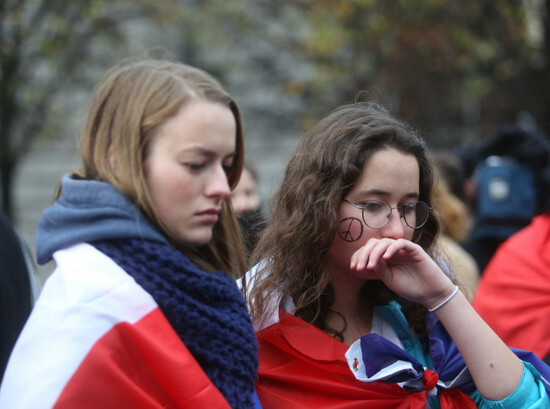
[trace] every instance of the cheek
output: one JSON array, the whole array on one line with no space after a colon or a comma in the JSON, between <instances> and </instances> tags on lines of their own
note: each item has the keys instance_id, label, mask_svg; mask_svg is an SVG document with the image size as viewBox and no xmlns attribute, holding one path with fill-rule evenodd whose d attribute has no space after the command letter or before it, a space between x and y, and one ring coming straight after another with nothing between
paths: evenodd
<instances>
[{"instance_id":1,"label":"cheek","mask_svg":"<svg viewBox=\"0 0 550 409\"><path fill-rule=\"evenodd\" d=\"M342 215L339 224L337 234L331 246L328 254L332 265L336 270L348 268L350 259L353 253L366 243L369 238L373 237L372 230L365 227L361 219L348 215L349 216Z\"/></svg>"},{"instance_id":2,"label":"cheek","mask_svg":"<svg viewBox=\"0 0 550 409\"><path fill-rule=\"evenodd\" d=\"M179 172L174 168L166 166L166 167L153 169L146 178L149 191L155 207L161 217L166 213L172 213L189 202L189 197L193 196L192 192L193 184L185 178L181 176L181 171Z\"/></svg>"},{"instance_id":3,"label":"cheek","mask_svg":"<svg viewBox=\"0 0 550 409\"><path fill-rule=\"evenodd\" d=\"M338 235L341 239L347 242L356 242L360 240L363 236L364 231L364 227L362 221L355 217L347 217L342 219L339 224Z\"/></svg>"}]
</instances>

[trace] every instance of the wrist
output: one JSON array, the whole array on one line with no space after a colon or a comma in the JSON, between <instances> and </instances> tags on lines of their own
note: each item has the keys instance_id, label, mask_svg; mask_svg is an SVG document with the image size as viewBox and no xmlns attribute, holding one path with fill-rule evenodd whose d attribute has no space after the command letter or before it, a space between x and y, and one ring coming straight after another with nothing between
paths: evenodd
<instances>
[{"instance_id":1,"label":"wrist","mask_svg":"<svg viewBox=\"0 0 550 409\"><path fill-rule=\"evenodd\" d=\"M449 291L445 297L441 299L437 302L432 304L431 306L427 305L425 306L427 307L429 312L434 312L436 311L445 305L452 299L455 297L459 290L459 288L457 285L453 285L455 286Z\"/></svg>"}]
</instances>

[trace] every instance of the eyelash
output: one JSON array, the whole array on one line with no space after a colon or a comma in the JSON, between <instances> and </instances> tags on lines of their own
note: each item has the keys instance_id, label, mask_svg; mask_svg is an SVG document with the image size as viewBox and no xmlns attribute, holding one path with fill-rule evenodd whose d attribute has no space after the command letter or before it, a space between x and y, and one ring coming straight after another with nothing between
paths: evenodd
<instances>
[{"instance_id":1,"label":"eyelash","mask_svg":"<svg viewBox=\"0 0 550 409\"><path fill-rule=\"evenodd\" d=\"M188 167L193 171L198 171L204 168L205 166L205 164L203 163L185 163L184 165Z\"/></svg>"},{"instance_id":2,"label":"eyelash","mask_svg":"<svg viewBox=\"0 0 550 409\"><path fill-rule=\"evenodd\" d=\"M190 170L195 171L199 171L203 169L206 165L205 163L184 163L185 166L189 167ZM232 164L228 165L222 164L222 168L223 168L225 173L228 175L231 173L232 168Z\"/></svg>"}]
</instances>

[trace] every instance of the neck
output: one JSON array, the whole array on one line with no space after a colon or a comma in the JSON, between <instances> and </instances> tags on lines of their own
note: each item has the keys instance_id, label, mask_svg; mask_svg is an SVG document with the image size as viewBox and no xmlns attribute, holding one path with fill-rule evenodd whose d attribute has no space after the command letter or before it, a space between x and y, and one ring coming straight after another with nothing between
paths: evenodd
<instances>
[{"instance_id":1,"label":"neck","mask_svg":"<svg viewBox=\"0 0 550 409\"><path fill-rule=\"evenodd\" d=\"M338 329L343 327L342 316L345 320L345 330L343 331L344 343L350 345L362 336L371 332L372 326L372 318L373 312L372 307L367 305L360 297L362 288L365 282L364 280L356 279L347 275L333 275L333 279L331 283L335 293L335 300L331 307L332 311L337 312L328 315L327 322L332 328Z\"/></svg>"}]
</instances>

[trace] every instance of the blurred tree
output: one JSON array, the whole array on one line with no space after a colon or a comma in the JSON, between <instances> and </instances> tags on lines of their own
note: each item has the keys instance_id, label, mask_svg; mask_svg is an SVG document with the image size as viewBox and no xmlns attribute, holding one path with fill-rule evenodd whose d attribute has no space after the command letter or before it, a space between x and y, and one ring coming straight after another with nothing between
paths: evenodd
<instances>
[{"instance_id":1,"label":"blurred tree","mask_svg":"<svg viewBox=\"0 0 550 409\"><path fill-rule=\"evenodd\" d=\"M526 110L535 113L542 125L549 105L542 91L548 89L548 61L542 41L538 45L533 42L533 21L543 19L548 26L548 17L543 3L550 0L506 0L488 1L466 0L394 0L281 0L274 2L265 0L179 1L186 4L178 21L185 43L178 56L184 59L190 58L227 78L238 94L241 89L244 106L256 123L267 114L273 118L270 127L259 127L279 135L285 126L294 126L299 118L301 131L336 105L352 100L358 91L365 90L377 97L419 128L431 142L440 146L475 141L503 122L514 122L519 112ZM189 47L190 38L196 47Z\"/></svg>"},{"instance_id":2,"label":"blurred tree","mask_svg":"<svg viewBox=\"0 0 550 409\"><path fill-rule=\"evenodd\" d=\"M319 69L316 76L304 88L308 90L308 99L330 105L351 97L354 91L363 89L378 90L393 108L420 128L438 136L437 142L444 144L462 139L466 136L464 132L469 129L475 134L480 124L493 125L501 121L515 121L512 113L516 114L533 103L527 98L533 93L528 87L511 89L509 85L525 77L531 68L540 64L543 53L530 45L527 40L527 22L525 16L525 2L506 0L495 1L459 0L449 1L435 0L421 1L399 0L390 2L379 0L352 0L348 1L320 0L313 3L305 1L299 2L305 10L311 34L303 45L304 52L317 61ZM332 94L325 92L327 84L338 91Z\"/></svg>"},{"instance_id":3,"label":"blurred tree","mask_svg":"<svg viewBox=\"0 0 550 409\"><path fill-rule=\"evenodd\" d=\"M106 50L123 49L125 44L124 24L145 16L149 19L168 16L169 12L161 7L165 2L120 0L114 3L104 0L0 0L0 154L1 210L13 219L12 196L12 181L16 165L31 143L47 125L55 97L81 83L86 80L86 73L97 66L108 65L101 57L106 55Z\"/></svg>"},{"instance_id":4,"label":"blurred tree","mask_svg":"<svg viewBox=\"0 0 550 409\"><path fill-rule=\"evenodd\" d=\"M120 57L120 49L134 55L137 49L152 48L159 44L177 59L203 67L217 76L238 100L245 116L247 143L255 144L259 163L277 161L278 145L292 143L296 136L336 105L352 100L358 91L367 90L421 130L429 141L440 146L475 141L503 122L513 122L520 110L532 111L544 130L548 131L550 83L547 60L550 53L548 8L550 0L504 0L488 1L466 0L277 0L168 0L164 1L98 0L0 0L0 168L3 190L3 208L10 208L10 172L30 140L40 134L50 111L52 97L85 77L91 66L100 62L102 70ZM534 20L547 30L533 30ZM117 58L107 51L119 47ZM98 55L109 55L109 61L103 62Z\"/></svg>"}]
</instances>

